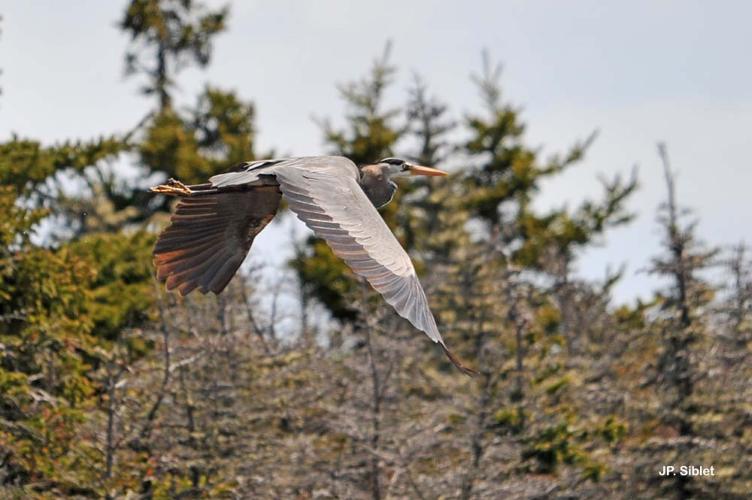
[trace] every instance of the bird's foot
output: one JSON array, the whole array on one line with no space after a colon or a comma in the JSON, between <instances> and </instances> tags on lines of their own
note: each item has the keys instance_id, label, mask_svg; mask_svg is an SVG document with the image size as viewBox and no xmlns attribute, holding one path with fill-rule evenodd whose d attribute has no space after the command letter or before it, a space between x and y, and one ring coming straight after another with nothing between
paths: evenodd
<instances>
[{"instance_id":1,"label":"bird's foot","mask_svg":"<svg viewBox=\"0 0 752 500\"><path fill-rule=\"evenodd\" d=\"M166 183L150 188L151 192L173 196L190 196L194 192L188 187L176 179L170 178Z\"/></svg>"}]
</instances>

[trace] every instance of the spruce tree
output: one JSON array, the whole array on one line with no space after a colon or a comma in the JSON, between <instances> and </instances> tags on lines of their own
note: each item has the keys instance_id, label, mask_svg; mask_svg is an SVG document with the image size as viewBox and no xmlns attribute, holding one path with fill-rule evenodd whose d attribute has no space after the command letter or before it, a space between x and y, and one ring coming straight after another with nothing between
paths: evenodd
<instances>
[{"instance_id":1,"label":"spruce tree","mask_svg":"<svg viewBox=\"0 0 752 500\"><path fill-rule=\"evenodd\" d=\"M660 298L661 319L656 325L660 330L662 345L656 368L658 385L663 392L662 405L660 417L664 423L675 430L678 439L669 442L673 463L684 463L689 457L698 456L694 439L697 435L694 420L702 411L697 390L705 369L701 353L709 344L708 327L704 315L714 296L714 289L702 276L702 272L712 266L718 250L714 248L707 249L696 237L696 222L683 222L688 213L678 205L675 184L675 177L670 165L665 144L659 144L658 149L663 165L667 194L666 202L662 205L658 220L664 234L662 243L665 254L652 259L651 273L668 278L671 284ZM669 486L665 491L672 491L677 498L690 498L696 489L690 476L678 475L665 479Z\"/></svg>"},{"instance_id":2,"label":"spruce tree","mask_svg":"<svg viewBox=\"0 0 752 500\"><path fill-rule=\"evenodd\" d=\"M175 76L179 71L192 64L204 67L210 63L213 40L215 36L225 30L228 11L227 7L210 10L201 2L190 0L131 0L120 23L120 28L130 36L131 45L125 55L126 75L143 74L148 81L142 87L142 93L158 96L159 112L171 107L172 101L171 90L176 85Z\"/></svg>"}]
</instances>

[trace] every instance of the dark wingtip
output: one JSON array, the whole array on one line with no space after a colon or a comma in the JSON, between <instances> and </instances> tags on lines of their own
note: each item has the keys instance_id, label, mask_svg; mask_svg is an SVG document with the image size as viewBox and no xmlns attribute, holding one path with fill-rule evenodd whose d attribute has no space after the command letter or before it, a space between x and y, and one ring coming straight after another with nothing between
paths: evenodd
<instances>
[{"instance_id":1,"label":"dark wingtip","mask_svg":"<svg viewBox=\"0 0 752 500\"><path fill-rule=\"evenodd\" d=\"M468 376L472 377L476 376L480 373L475 370L464 365L461 360L454 355L442 342L441 346L445 354L452 364L456 367L463 373Z\"/></svg>"}]
</instances>

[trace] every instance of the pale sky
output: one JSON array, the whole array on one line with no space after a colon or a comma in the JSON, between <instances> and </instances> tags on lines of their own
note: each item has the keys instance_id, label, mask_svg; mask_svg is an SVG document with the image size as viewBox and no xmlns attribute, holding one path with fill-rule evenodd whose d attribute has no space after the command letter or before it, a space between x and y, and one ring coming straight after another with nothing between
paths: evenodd
<instances>
[{"instance_id":1,"label":"pale sky","mask_svg":"<svg viewBox=\"0 0 752 500\"><path fill-rule=\"evenodd\" d=\"M394 43L392 60L401 70L388 102L401 106L415 71L424 77L434 94L450 104L455 119L481 107L469 75L480 68L482 48L503 63L503 98L522 109L529 142L547 154L560 151L597 128L601 133L582 166L546 184L539 200L540 207L574 205L589 196L599 196L597 175L627 174L637 164L642 187L629 204L639 215L630 226L610 232L607 245L582 255L578 270L584 277L602 277L607 265L627 264L627 275L615 292L620 301L648 295L657 282L638 272L658 250L659 237L654 213L665 192L655 142L666 141L678 176L679 202L692 208L699 219L698 234L712 244L752 243L752 216L748 192L752 179L748 147L752 130L752 67L750 63L752 2L662 1L605 2L601 1L378 1L235 1L226 33L217 38L212 64L206 71L188 70L181 74L178 102L190 103L205 82L234 90L256 104L260 151L273 147L279 154L312 155L323 152L322 135L312 116L341 118L343 109L334 84L361 77L389 39ZM139 81L123 78L123 55L128 39L114 27L126 3L121 1L1 0L2 32L0 39L0 141L14 133L48 143L131 129L154 103L137 93ZM253 246L256 260L281 262L290 227L281 225L268 228Z\"/></svg>"}]
</instances>

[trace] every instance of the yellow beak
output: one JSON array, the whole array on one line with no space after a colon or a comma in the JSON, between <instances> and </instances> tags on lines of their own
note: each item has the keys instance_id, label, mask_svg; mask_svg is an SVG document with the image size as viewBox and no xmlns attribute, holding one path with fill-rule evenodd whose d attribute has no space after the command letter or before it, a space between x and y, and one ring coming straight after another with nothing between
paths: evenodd
<instances>
[{"instance_id":1,"label":"yellow beak","mask_svg":"<svg viewBox=\"0 0 752 500\"><path fill-rule=\"evenodd\" d=\"M449 173L431 167L416 165L409 164L408 167L411 175L436 176L445 176Z\"/></svg>"}]
</instances>

